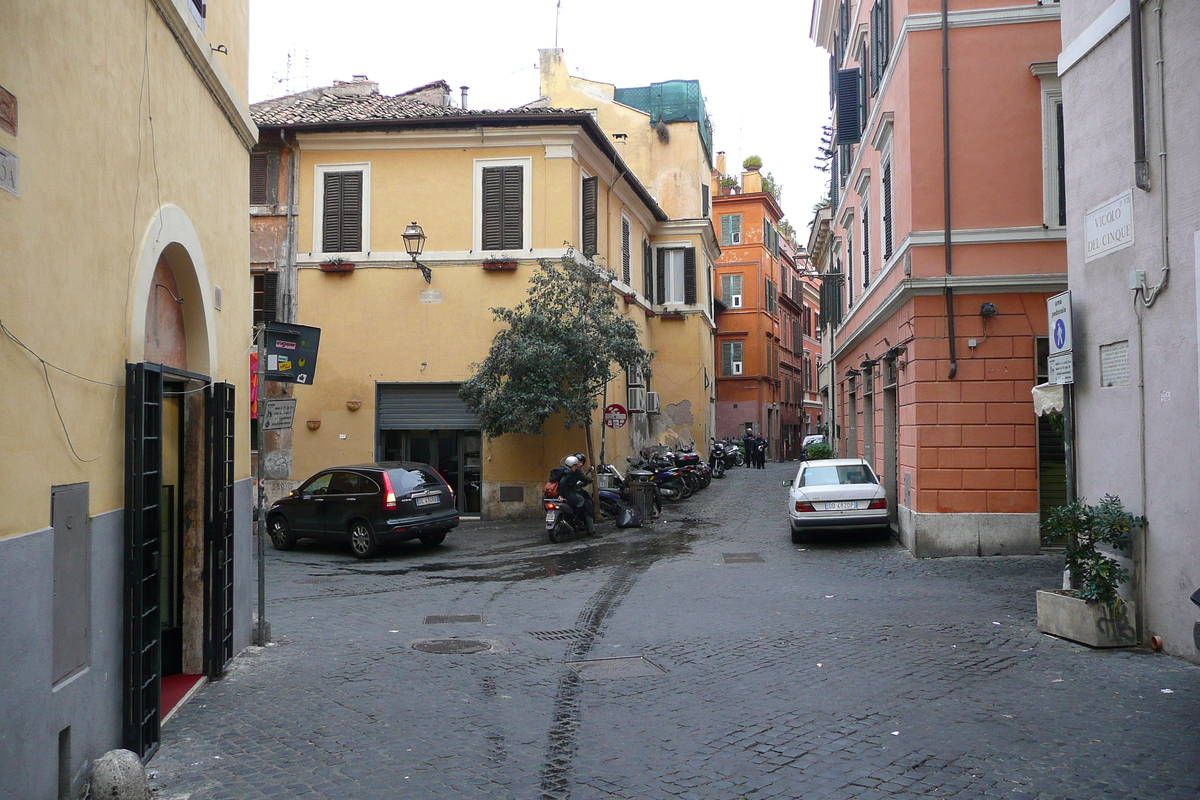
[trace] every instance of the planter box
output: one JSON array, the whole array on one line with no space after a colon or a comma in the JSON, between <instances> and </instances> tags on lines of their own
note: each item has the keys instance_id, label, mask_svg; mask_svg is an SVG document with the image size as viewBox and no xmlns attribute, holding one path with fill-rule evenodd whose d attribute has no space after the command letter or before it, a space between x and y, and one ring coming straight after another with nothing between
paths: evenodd
<instances>
[{"instance_id":1,"label":"planter box","mask_svg":"<svg viewBox=\"0 0 1200 800\"><path fill-rule=\"evenodd\" d=\"M1094 648L1113 647L1129 647L1137 644L1135 621L1135 603L1127 601L1115 617L1107 606L1098 603L1090 604L1082 600L1060 592L1037 591L1037 613L1038 629L1042 632L1081 643Z\"/></svg>"},{"instance_id":2,"label":"planter box","mask_svg":"<svg viewBox=\"0 0 1200 800\"><path fill-rule=\"evenodd\" d=\"M495 271L516 270L519 263L515 260L510 261L486 261L482 262L482 268L487 271Z\"/></svg>"},{"instance_id":3,"label":"planter box","mask_svg":"<svg viewBox=\"0 0 1200 800\"><path fill-rule=\"evenodd\" d=\"M352 272L355 268L355 264L351 262L346 262L342 263L322 263L318 266L322 272L335 273L341 273Z\"/></svg>"}]
</instances>

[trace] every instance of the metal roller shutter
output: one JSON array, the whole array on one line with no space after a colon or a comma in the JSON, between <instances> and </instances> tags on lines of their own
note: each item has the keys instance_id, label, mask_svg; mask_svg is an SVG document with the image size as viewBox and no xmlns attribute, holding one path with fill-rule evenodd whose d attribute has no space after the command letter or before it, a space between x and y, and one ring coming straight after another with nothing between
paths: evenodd
<instances>
[{"instance_id":1,"label":"metal roller shutter","mask_svg":"<svg viewBox=\"0 0 1200 800\"><path fill-rule=\"evenodd\" d=\"M378 430L470 429L477 429L481 426L478 417L468 409L458 395L460 384L382 384L378 386Z\"/></svg>"}]
</instances>

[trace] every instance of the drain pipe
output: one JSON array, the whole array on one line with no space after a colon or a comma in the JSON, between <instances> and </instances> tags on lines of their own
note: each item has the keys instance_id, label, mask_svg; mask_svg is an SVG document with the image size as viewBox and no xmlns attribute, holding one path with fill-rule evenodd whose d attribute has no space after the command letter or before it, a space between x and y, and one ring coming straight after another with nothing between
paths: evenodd
<instances>
[{"instance_id":1,"label":"drain pipe","mask_svg":"<svg viewBox=\"0 0 1200 800\"><path fill-rule=\"evenodd\" d=\"M943 122L943 181L945 274L948 278L953 274L952 241L950 135L950 74L948 0L942 0L941 9L942 55L942 100ZM949 344L949 366L948 379L954 379L957 372L957 364L953 307L954 295L953 288L947 280L944 292L946 305L947 329Z\"/></svg>"},{"instance_id":2,"label":"drain pipe","mask_svg":"<svg viewBox=\"0 0 1200 800\"><path fill-rule=\"evenodd\" d=\"M1150 191L1151 185L1146 149L1146 127L1144 97L1143 51L1140 0L1130 0L1131 63L1132 85L1135 183L1138 188L1144 191Z\"/></svg>"}]
</instances>

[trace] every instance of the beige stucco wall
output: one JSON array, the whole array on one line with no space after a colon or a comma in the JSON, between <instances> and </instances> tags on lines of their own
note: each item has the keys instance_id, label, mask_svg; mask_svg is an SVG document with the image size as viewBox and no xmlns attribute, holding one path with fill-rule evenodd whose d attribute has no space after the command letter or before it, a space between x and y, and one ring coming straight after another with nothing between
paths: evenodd
<instances>
[{"instance_id":1,"label":"beige stucco wall","mask_svg":"<svg viewBox=\"0 0 1200 800\"><path fill-rule=\"evenodd\" d=\"M141 358L146 299L157 254L169 248L179 266L190 259L198 269L180 278L189 328L190 369L237 385L239 399L246 397L245 352L249 343L250 291L247 270L247 149L230 121L187 59L154 4L73 4L62 0L20 0L6 4L0 32L0 85L18 98L18 134L0 133L0 145L20 158L20 196L0 191L0 321L43 359L86 380L51 369L52 396L39 361L6 338L0 341L0 440L6 444L0 494L0 538L48 526L50 486L88 481L93 514L123 506L124 362ZM211 4L210 30L229 51L222 61L227 86L246 89L246 2ZM239 447L235 478L249 475L248 451ZM246 442L247 417L239 414L237 437ZM222 291L222 310L213 308L218 285Z\"/></svg>"}]
</instances>

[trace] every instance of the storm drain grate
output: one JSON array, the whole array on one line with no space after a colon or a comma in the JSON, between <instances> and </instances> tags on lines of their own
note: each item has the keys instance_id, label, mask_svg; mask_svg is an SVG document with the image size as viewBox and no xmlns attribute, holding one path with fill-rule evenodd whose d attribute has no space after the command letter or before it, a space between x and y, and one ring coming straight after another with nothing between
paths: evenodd
<instances>
[{"instance_id":1,"label":"storm drain grate","mask_svg":"<svg viewBox=\"0 0 1200 800\"><path fill-rule=\"evenodd\" d=\"M725 564L763 563L764 561L760 554L751 552L752 553L727 553L721 554Z\"/></svg>"},{"instance_id":2,"label":"storm drain grate","mask_svg":"<svg viewBox=\"0 0 1200 800\"><path fill-rule=\"evenodd\" d=\"M429 615L424 618L423 624L462 623L482 623L482 616L477 614L463 614L461 615Z\"/></svg>"},{"instance_id":3,"label":"storm drain grate","mask_svg":"<svg viewBox=\"0 0 1200 800\"><path fill-rule=\"evenodd\" d=\"M570 669L585 680L600 680L633 677L655 677L667 674L665 670L641 656L565 662Z\"/></svg>"},{"instance_id":4,"label":"storm drain grate","mask_svg":"<svg viewBox=\"0 0 1200 800\"><path fill-rule=\"evenodd\" d=\"M527 634L541 641L577 641L587 638L589 635L587 631L575 629L567 629L563 630L535 631L528 631ZM594 634L598 639L601 634Z\"/></svg>"},{"instance_id":5,"label":"storm drain grate","mask_svg":"<svg viewBox=\"0 0 1200 800\"><path fill-rule=\"evenodd\" d=\"M492 649L492 645L483 641L463 639L440 639L436 640L426 640L413 643L412 647L421 652L437 654L470 654L482 652Z\"/></svg>"},{"instance_id":6,"label":"storm drain grate","mask_svg":"<svg viewBox=\"0 0 1200 800\"><path fill-rule=\"evenodd\" d=\"M344 579L341 577L331 577L320 576L316 577L308 577L296 579L294 582L298 584L320 584L336 582Z\"/></svg>"}]
</instances>

